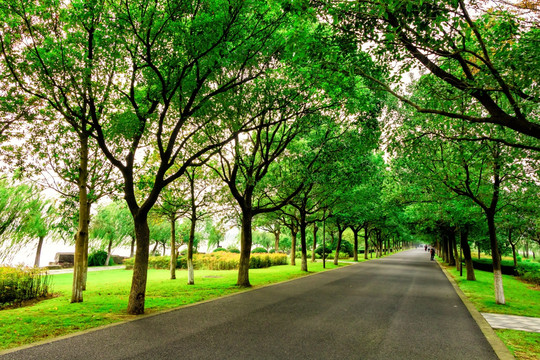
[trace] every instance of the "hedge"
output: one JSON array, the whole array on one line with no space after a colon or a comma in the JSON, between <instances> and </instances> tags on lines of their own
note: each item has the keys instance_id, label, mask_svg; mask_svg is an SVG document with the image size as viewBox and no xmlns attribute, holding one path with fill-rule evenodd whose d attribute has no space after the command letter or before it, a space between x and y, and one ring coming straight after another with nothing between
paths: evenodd
<instances>
[{"instance_id":1,"label":"hedge","mask_svg":"<svg viewBox=\"0 0 540 360\"><path fill-rule=\"evenodd\" d=\"M9 267L0 267L0 307L11 305L17 305L24 301L48 296L51 292L51 277L37 268Z\"/></svg>"},{"instance_id":2,"label":"hedge","mask_svg":"<svg viewBox=\"0 0 540 360\"><path fill-rule=\"evenodd\" d=\"M516 270L518 274L522 279L535 284L540 285L540 263L526 262L518 263Z\"/></svg>"},{"instance_id":3,"label":"hedge","mask_svg":"<svg viewBox=\"0 0 540 360\"><path fill-rule=\"evenodd\" d=\"M194 269L199 270L231 270L238 269L240 256L239 254L220 251L215 253L205 254L193 254L193 261ZM278 265L287 265L287 256L284 254L267 254L252 254L250 258L250 268L263 268ZM154 269L169 269L170 260L170 256L151 256L149 259L149 268ZM176 269L187 269L187 259L184 255L177 259ZM133 269L134 262L134 258L124 260L127 269Z\"/></svg>"}]
</instances>

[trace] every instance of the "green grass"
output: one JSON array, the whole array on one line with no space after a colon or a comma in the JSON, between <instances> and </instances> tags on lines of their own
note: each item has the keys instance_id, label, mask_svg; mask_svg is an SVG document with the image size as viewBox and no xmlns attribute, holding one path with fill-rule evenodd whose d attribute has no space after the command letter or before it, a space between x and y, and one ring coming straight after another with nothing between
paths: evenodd
<instances>
[{"instance_id":1,"label":"green grass","mask_svg":"<svg viewBox=\"0 0 540 360\"><path fill-rule=\"evenodd\" d=\"M475 270L476 281L467 281L466 278L465 268L463 277L459 277L459 273L454 267L446 268L455 279L461 289L474 304L480 312L484 312L535 317L540 317L540 291L536 290L533 285L524 282L513 276L507 275L503 275L503 282L506 305L496 305L495 300L493 278L493 273Z\"/></svg>"},{"instance_id":2,"label":"green grass","mask_svg":"<svg viewBox=\"0 0 540 360\"><path fill-rule=\"evenodd\" d=\"M499 330L494 330L517 359L522 360L535 360L540 359L540 333L534 333L514 330L501 329Z\"/></svg>"},{"instance_id":3,"label":"green grass","mask_svg":"<svg viewBox=\"0 0 540 360\"><path fill-rule=\"evenodd\" d=\"M84 303L70 304L72 274L60 274L52 276L54 292L59 296L54 298L38 302L32 305L20 308L0 310L0 350L3 350L112 323L136 318L126 314L132 271L126 270L112 270L88 273L87 289L84 293ZM195 272L195 285L187 286L187 271L177 271L177 280L169 280L169 270L149 270L147 286L145 313L150 314L246 290L234 285L237 279L237 270L219 271L209 271L201 270ZM303 276L298 261L296 266L284 265L261 269L250 269L250 281L254 288ZM315 263L307 262L310 273L323 271L321 260ZM326 270L337 268L327 260ZM338 267L345 266L341 263Z\"/></svg>"},{"instance_id":4,"label":"green grass","mask_svg":"<svg viewBox=\"0 0 540 360\"><path fill-rule=\"evenodd\" d=\"M533 285L524 282L513 276L503 275L503 283L506 302L506 305L496 305L494 297L493 273L475 270L476 281L467 281L464 268L464 276L460 277L458 271L453 267L444 266L447 270L454 278L461 289L480 312L496 313L503 314L536 317L540 317L540 291ZM534 333L512 330L496 330L497 334L518 360L531 360L540 358L540 333Z\"/></svg>"}]
</instances>

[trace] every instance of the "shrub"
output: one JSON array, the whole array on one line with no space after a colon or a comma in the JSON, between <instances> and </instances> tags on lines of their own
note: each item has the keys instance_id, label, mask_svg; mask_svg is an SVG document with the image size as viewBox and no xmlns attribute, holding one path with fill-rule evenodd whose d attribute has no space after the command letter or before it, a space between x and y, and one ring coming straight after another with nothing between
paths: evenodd
<instances>
[{"instance_id":1,"label":"shrub","mask_svg":"<svg viewBox=\"0 0 540 360\"><path fill-rule=\"evenodd\" d=\"M340 253L347 253L348 255L348 257L350 257L354 256L354 250L353 246L350 242L346 240L342 240L340 248ZM340 257L341 259L341 254Z\"/></svg>"},{"instance_id":2,"label":"shrub","mask_svg":"<svg viewBox=\"0 0 540 360\"><path fill-rule=\"evenodd\" d=\"M302 253L301 255L301 251L297 251L295 254L295 257L301 259ZM306 254L308 259L312 257L312 253L311 251L307 251Z\"/></svg>"},{"instance_id":3,"label":"shrub","mask_svg":"<svg viewBox=\"0 0 540 360\"><path fill-rule=\"evenodd\" d=\"M228 251L224 248L219 247L215 249L214 248L213 252L226 252Z\"/></svg>"},{"instance_id":4,"label":"shrub","mask_svg":"<svg viewBox=\"0 0 540 360\"><path fill-rule=\"evenodd\" d=\"M323 247L322 246L318 246L315 251L318 256L322 258L323 251ZM332 249L331 249L327 246L324 247L324 251L327 255L328 254L332 253Z\"/></svg>"},{"instance_id":5,"label":"shrub","mask_svg":"<svg viewBox=\"0 0 540 360\"><path fill-rule=\"evenodd\" d=\"M108 255L106 251L102 250L98 250L93 252L88 256L88 266L104 266ZM109 265L114 265L114 260L113 262L112 256L109 260Z\"/></svg>"},{"instance_id":6,"label":"shrub","mask_svg":"<svg viewBox=\"0 0 540 360\"><path fill-rule=\"evenodd\" d=\"M8 267L0 267L0 306L19 304L23 301L48 296L51 290L51 277L41 272L38 268Z\"/></svg>"},{"instance_id":7,"label":"shrub","mask_svg":"<svg viewBox=\"0 0 540 360\"><path fill-rule=\"evenodd\" d=\"M194 269L199 270L231 270L238 269L240 256L236 254L228 252L219 252L207 254L193 254L193 261ZM262 268L277 265L287 265L287 256L284 254L264 254L253 254L250 259L250 268ZM169 269L170 256L149 257L149 268L156 269ZM182 256L177 259L177 268L182 269L187 269L187 258ZM125 260L126 269L133 269L134 258L130 258Z\"/></svg>"},{"instance_id":8,"label":"shrub","mask_svg":"<svg viewBox=\"0 0 540 360\"><path fill-rule=\"evenodd\" d=\"M269 250L269 253L275 253L276 252L275 248L273 248Z\"/></svg>"},{"instance_id":9,"label":"shrub","mask_svg":"<svg viewBox=\"0 0 540 360\"><path fill-rule=\"evenodd\" d=\"M253 254L260 253L267 253L267 250L261 247L258 247L254 249L250 252Z\"/></svg>"},{"instance_id":10,"label":"shrub","mask_svg":"<svg viewBox=\"0 0 540 360\"><path fill-rule=\"evenodd\" d=\"M530 262L528 263L519 263L516 269L517 273L522 279L535 284L540 285L540 263L534 263Z\"/></svg>"},{"instance_id":11,"label":"shrub","mask_svg":"<svg viewBox=\"0 0 540 360\"><path fill-rule=\"evenodd\" d=\"M240 252L240 250L234 247L230 247L226 249L231 253L235 253L239 254Z\"/></svg>"}]
</instances>

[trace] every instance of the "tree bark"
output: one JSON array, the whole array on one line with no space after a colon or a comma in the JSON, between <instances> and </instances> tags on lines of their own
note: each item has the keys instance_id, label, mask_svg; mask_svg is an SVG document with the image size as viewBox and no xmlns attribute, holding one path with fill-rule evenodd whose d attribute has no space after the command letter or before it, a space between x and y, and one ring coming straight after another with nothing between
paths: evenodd
<instances>
[{"instance_id":1,"label":"tree bark","mask_svg":"<svg viewBox=\"0 0 540 360\"><path fill-rule=\"evenodd\" d=\"M197 218L196 217L196 208L194 207L192 208L191 221L190 232L188 242L188 258L187 262L188 268L188 285L194 285L194 273L193 254L194 240L195 236L196 222ZM249 259L248 261L248 270L249 268ZM194 202L194 197L192 197L192 198Z\"/></svg>"},{"instance_id":2,"label":"tree bark","mask_svg":"<svg viewBox=\"0 0 540 360\"><path fill-rule=\"evenodd\" d=\"M334 265L338 265L339 257L339 253L341 245L342 240L342 236L343 232L345 229L342 229L338 224L338 237L337 244L335 252L334 261L333 260Z\"/></svg>"},{"instance_id":3,"label":"tree bark","mask_svg":"<svg viewBox=\"0 0 540 360\"><path fill-rule=\"evenodd\" d=\"M175 231L176 223L176 217L177 216L173 215L170 217L171 227L171 245L170 266L170 279L172 280L176 279L176 261L177 263L176 256L176 235L175 237L176 229Z\"/></svg>"},{"instance_id":4,"label":"tree bark","mask_svg":"<svg viewBox=\"0 0 540 360\"><path fill-rule=\"evenodd\" d=\"M249 270L250 258L252 243L252 214L250 208L245 208L242 212L241 244L240 255L239 269L238 276L237 285L241 287L250 287L251 285L249 279Z\"/></svg>"},{"instance_id":5,"label":"tree bark","mask_svg":"<svg viewBox=\"0 0 540 360\"><path fill-rule=\"evenodd\" d=\"M34 267L39 267L40 262L40 258L42 249L42 246L44 241L44 237L40 235L36 252L35 262L34 263Z\"/></svg>"},{"instance_id":6,"label":"tree bark","mask_svg":"<svg viewBox=\"0 0 540 360\"><path fill-rule=\"evenodd\" d=\"M468 241L468 229L462 229L460 235L461 246L463 250L463 253L465 261L467 274L467 280L470 281L474 281L476 280L474 270L471 253L471 250Z\"/></svg>"},{"instance_id":7,"label":"tree bark","mask_svg":"<svg viewBox=\"0 0 540 360\"><path fill-rule=\"evenodd\" d=\"M367 260L368 258L369 247L368 236L368 228L366 225L364 228L364 259Z\"/></svg>"},{"instance_id":8,"label":"tree bark","mask_svg":"<svg viewBox=\"0 0 540 360\"><path fill-rule=\"evenodd\" d=\"M83 302L84 268L84 254L85 244L88 240L88 194L87 190L88 170L88 137L83 134L79 134L80 144L79 157L80 155L79 174L78 184L79 190L79 221L75 247L73 281L71 303Z\"/></svg>"},{"instance_id":9,"label":"tree bark","mask_svg":"<svg viewBox=\"0 0 540 360\"><path fill-rule=\"evenodd\" d=\"M312 257L311 261L314 262L316 262L316 251L315 253L317 246L317 233L319 228L318 228L316 223L314 223L313 228L313 242L312 253Z\"/></svg>"},{"instance_id":10,"label":"tree bark","mask_svg":"<svg viewBox=\"0 0 540 360\"><path fill-rule=\"evenodd\" d=\"M508 231L508 242L510 243L512 250L514 267L517 267L517 263L516 248L516 242L515 244L512 240L512 230L511 227Z\"/></svg>"},{"instance_id":11,"label":"tree bark","mask_svg":"<svg viewBox=\"0 0 540 360\"><path fill-rule=\"evenodd\" d=\"M492 257L493 267L494 281L495 299L497 304L505 305L505 298L504 293L500 255L498 247L496 235L495 216L494 212L488 211L486 214L488 222L488 225L490 241Z\"/></svg>"},{"instance_id":12,"label":"tree bark","mask_svg":"<svg viewBox=\"0 0 540 360\"><path fill-rule=\"evenodd\" d=\"M461 264L459 260L459 256L457 248L457 244L456 233L454 228L450 228L452 229L449 229L449 233L450 241L452 245L452 257L456 266L456 270L460 271L460 268Z\"/></svg>"},{"instance_id":13,"label":"tree bark","mask_svg":"<svg viewBox=\"0 0 540 360\"><path fill-rule=\"evenodd\" d=\"M297 231L292 229L291 230L291 253L290 264L293 266L297 265L296 264L295 259L296 245L297 235Z\"/></svg>"},{"instance_id":14,"label":"tree bark","mask_svg":"<svg viewBox=\"0 0 540 360\"><path fill-rule=\"evenodd\" d=\"M274 249L275 247L275 252L278 252L279 250L280 233L280 229L279 228L274 231L275 240Z\"/></svg>"},{"instance_id":15,"label":"tree bark","mask_svg":"<svg viewBox=\"0 0 540 360\"><path fill-rule=\"evenodd\" d=\"M133 258L134 257L135 245L135 241L136 241L135 237L133 237L131 242L130 253L130 258Z\"/></svg>"},{"instance_id":16,"label":"tree bark","mask_svg":"<svg viewBox=\"0 0 540 360\"><path fill-rule=\"evenodd\" d=\"M148 225L147 214L143 213L134 217L134 222L137 245L136 248L135 259L130 293L127 312L131 315L135 315L144 314L145 299L145 295L147 279L147 271L148 267L150 234Z\"/></svg>"},{"instance_id":17,"label":"tree bark","mask_svg":"<svg viewBox=\"0 0 540 360\"><path fill-rule=\"evenodd\" d=\"M357 262L358 260L358 234L360 230L361 229L353 229L354 241L354 246L353 253L354 251L353 257L353 261Z\"/></svg>"},{"instance_id":18,"label":"tree bark","mask_svg":"<svg viewBox=\"0 0 540 360\"><path fill-rule=\"evenodd\" d=\"M308 271L307 262L307 253L306 230L307 226L306 221L306 216L304 212L301 212L300 227L300 232L301 238L300 236L301 248L301 271L307 272Z\"/></svg>"},{"instance_id":19,"label":"tree bark","mask_svg":"<svg viewBox=\"0 0 540 360\"><path fill-rule=\"evenodd\" d=\"M112 240L109 240L107 255L106 261L104 265L107 266L109 266L111 256L112 246Z\"/></svg>"},{"instance_id":20,"label":"tree bark","mask_svg":"<svg viewBox=\"0 0 540 360\"><path fill-rule=\"evenodd\" d=\"M88 255L89 241L88 236L87 238L84 245L83 258L83 291L87 290L86 289L86 287L88 272ZM87 208L87 217L88 225L90 222L90 216L91 204L89 201Z\"/></svg>"}]
</instances>

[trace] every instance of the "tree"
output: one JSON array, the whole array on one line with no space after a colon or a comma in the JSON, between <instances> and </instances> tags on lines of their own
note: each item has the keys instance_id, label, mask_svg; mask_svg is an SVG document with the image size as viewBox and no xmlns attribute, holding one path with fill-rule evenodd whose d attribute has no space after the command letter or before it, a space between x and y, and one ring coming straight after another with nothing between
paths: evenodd
<instances>
[{"instance_id":1,"label":"tree","mask_svg":"<svg viewBox=\"0 0 540 360\"><path fill-rule=\"evenodd\" d=\"M125 215L125 206L121 203L117 202L113 202L105 206L98 207L98 211L90 228L90 237L98 240L101 242L100 249L107 248L107 257L105 265L109 265L110 260L112 253L112 248L120 245L129 234L130 232L128 227L126 227L122 218L122 211Z\"/></svg>"},{"instance_id":2,"label":"tree","mask_svg":"<svg viewBox=\"0 0 540 360\"><path fill-rule=\"evenodd\" d=\"M398 65L395 81L404 73L420 68L432 74L426 97L412 98L387 82L378 79L359 67L357 72L377 82L380 88L390 93L422 114L436 114L477 124L494 124L513 130L517 135L508 140L505 135L478 134L476 140L489 138L499 142L519 147L540 150L540 124L534 114L540 99L538 89L531 85L538 76L538 38L540 33L536 27L531 27L529 19L538 19L537 13L532 12L522 16L511 9L506 1L485 2L477 1L472 2L443 0L427 2L397 1L363 1L346 3L330 1L322 1L326 9L334 16L346 42L360 44L372 42L371 54L382 62L392 62ZM459 106L447 107L432 99L466 97L466 102L477 104L483 111L455 111ZM500 9L491 8L496 2Z\"/></svg>"}]
</instances>

